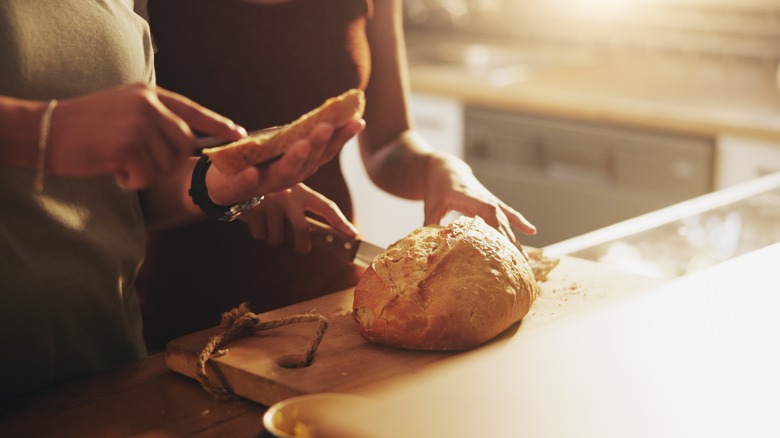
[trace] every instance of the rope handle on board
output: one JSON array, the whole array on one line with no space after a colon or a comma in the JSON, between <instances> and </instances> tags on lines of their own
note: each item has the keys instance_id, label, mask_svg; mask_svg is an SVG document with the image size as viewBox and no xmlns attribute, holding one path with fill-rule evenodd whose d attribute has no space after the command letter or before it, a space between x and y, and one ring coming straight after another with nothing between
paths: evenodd
<instances>
[{"instance_id":1,"label":"rope handle on board","mask_svg":"<svg viewBox=\"0 0 780 438\"><path fill-rule=\"evenodd\" d=\"M222 333L212 336L205 347L200 351L196 365L196 376L202 387L217 400L234 400L239 398L230 390L212 383L206 374L206 364L209 359L225 354L227 350L219 350L225 345L238 339L250 336L260 331L297 323L310 322L319 322L318 329L315 336L301 360L296 363L290 363L285 366L292 368L309 366L313 360L317 349L328 327L328 320L323 315L310 313L296 315L286 318L268 321L261 321L257 314L251 312L247 303L241 303L238 307L223 313L220 327L223 331Z\"/></svg>"}]
</instances>

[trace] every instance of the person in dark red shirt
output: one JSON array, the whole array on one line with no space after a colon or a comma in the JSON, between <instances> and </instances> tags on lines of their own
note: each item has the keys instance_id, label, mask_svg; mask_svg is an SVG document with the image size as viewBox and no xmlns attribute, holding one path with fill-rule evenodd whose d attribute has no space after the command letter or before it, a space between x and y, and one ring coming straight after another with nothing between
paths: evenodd
<instances>
[{"instance_id":1,"label":"person in dark red shirt","mask_svg":"<svg viewBox=\"0 0 780 438\"><path fill-rule=\"evenodd\" d=\"M434 151L413 128L409 111L409 92L404 45L401 0L340 0L336 2L311 0L149 0L150 25L157 48L156 65L159 84L192 97L250 129L286 124L326 100L351 88L365 89L367 105L364 117L367 126L359 136L360 151L369 176L378 187L401 198L424 200L424 223L437 223L450 211L480 217L516 242L512 227L531 235L536 229L523 216L493 195L475 178L468 165L456 157ZM149 234L146 259L137 283L144 313L146 339L150 348L161 348L171 338L219 323L220 314L246 300L258 313L356 285L360 271L315 250L304 255L296 250L294 241L284 240L285 216L304 213L268 197L252 214L266 215L265 242L245 238L244 224L201 223L175 230ZM304 183L337 203L348 218L354 217L350 194L337 158L322 167Z\"/></svg>"}]
</instances>

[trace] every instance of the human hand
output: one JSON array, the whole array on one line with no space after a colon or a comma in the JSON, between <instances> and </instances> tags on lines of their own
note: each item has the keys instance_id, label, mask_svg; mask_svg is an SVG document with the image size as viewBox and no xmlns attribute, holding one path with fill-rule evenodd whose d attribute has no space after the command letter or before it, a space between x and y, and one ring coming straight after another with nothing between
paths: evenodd
<instances>
[{"instance_id":1,"label":"human hand","mask_svg":"<svg viewBox=\"0 0 780 438\"><path fill-rule=\"evenodd\" d=\"M172 174L192 153L196 144L192 129L231 140L236 140L246 135L244 129L225 118L180 95L152 85L138 83L60 101L53 115L51 124L49 170L53 174L76 176L89 176L108 173L114 174L119 184L128 189L139 189L151 186L162 176Z\"/></svg>"},{"instance_id":2,"label":"human hand","mask_svg":"<svg viewBox=\"0 0 780 438\"><path fill-rule=\"evenodd\" d=\"M513 226L526 235L534 235L537 229L521 214L499 199L480 183L466 163L452 156L437 154L431 156L427 167L426 188L424 200L425 210L425 224L439 223L444 216L451 211L456 211L468 216L480 216L490 225L506 236L514 243L519 246L517 239L512 229Z\"/></svg>"},{"instance_id":3,"label":"human hand","mask_svg":"<svg viewBox=\"0 0 780 438\"><path fill-rule=\"evenodd\" d=\"M335 130L332 125L324 123L317 126L306 139L296 141L282 157L268 165L260 168L251 166L236 174L226 174L221 172L214 166L210 167L206 177L206 183L211 200L220 205L231 205L252 197L264 195L286 189L302 181L316 172L321 165L333 159L348 141L365 127L364 120L353 120Z\"/></svg>"},{"instance_id":4,"label":"human hand","mask_svg":"<svg viewBox=\"0 0 780 438\"><path fill-rule=\"evenodd\" d=\"M278 245L291 236L294 241L296 251L303 254L310 253L312 245L310 227L306 219L305 212L312 212L320 216L338 231L351 237L357 235L357 230L346 218L334 202L304 184L300 183L290 188L280 191L267 194L259 205L242 214L238 219L248 224L251 235L257 239L264 240L272 245Z\"/></svg>"}]
</instances>

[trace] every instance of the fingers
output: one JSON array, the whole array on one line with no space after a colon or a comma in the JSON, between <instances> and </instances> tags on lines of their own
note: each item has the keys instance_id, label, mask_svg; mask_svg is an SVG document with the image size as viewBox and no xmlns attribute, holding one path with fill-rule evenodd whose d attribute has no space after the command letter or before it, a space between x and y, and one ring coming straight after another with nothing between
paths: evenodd
<instances>
[{"instance_id":1,"label":"fingers","mask_svg":"<svg viewBox=\"0 0 780 438\"><path fill-rule=\"evenodd\" d=\"M266 215L266 228L267 232L266 239L267 243L275 246L280 244L286 240L286 216L284 210L274 209L268 209Z\"/></svg>"},{"instance_id":2,"label":"fingers","mask_svg":"<svg viewBox=\"0 0 780 438\"><path fill-rule=\"evenodd\" d=\"M335 202L321 194L309 188L303 184L299 184L299 187L307 192L306 205L306 210L315 213L325 220L329 225L339 232L350 237L354 237L358 235L359 231L346 217Z\"/></svg>"},{"instance_id":3,"label":"fingers","mask_svg":"<svg viewBox=\"0 0 780 438\"><path fill-rule=\"evenodd\" d=\"M482 213L475 214L481 217L491 226L506 236L512 243L516 243L517 239L512 229L508 219L501 208L493 204L485 204L485 206Z\"/></svg>"},{"instance_id":4,"label":"fingers","mask_svg":"<svg viewBox=\"0 0 780 438\"><path fill-rule=\"evenodd\" d=\"M269 173L269 177L282 177L286 175L286 183L301 181L315 172L322 165L334 159L347 142L364 128L365 122L361 120L353 120L338 129L329 124L322 123L315 127L307 138L294 143L288 151L276 165L274 170L278 173Z\"/></svg>"},{"instance_id":5,"label":"fingers","mask_svg":"<svg viewBox=\"0 0 780 438\"><path fill-rule=\"evenodd\" d=\"M336 135L332 125L323 123L315 127L307 139L298 140L292 144L288 150L280 159L269 166L262 171L258 183L257 191L266 193L281 190L292 186L314 174L321 165L334 158L344 145L344 138L360 126L352 125Z\"/></svg>"},{"instance_id":6,"label":"fingers","mask_svg":"<svg viewBox=\"0 0 780 438\"><path fill-rule=\"evenodd\" d=\"M188 124L176 112L171 110L169 106L174 101L170 98L164 99L158 89L158 94L150 99L151 103L155 108L160 116L154 118L155 126L159 133L157 137L164 141L162 145L150 145L151 149L164 150L158 146L167 146L167 148L175 158L181 159L191 154L194 149L194 135ZM163 103L162 100L166 100L167 104ZM179 111L183 112L180 107Z\"/></svg>"},{"instance_id":7,"label":"fingers","mask_svg":"<svg viewBox=\"0 0 780 438\"><path fill-rule=\"evenodd\" d=\"M333 209L315 211L320 216L337 231L349 237L355 237L359 234L359 230L346 218L338 207L337 208L333 202Z\"/></svg>"},{"instance_id":8,"label":"fingers","mask_svg":"<svg viewBox=\"0 0 780 438\"><path fill-rule=\"evenodd\" d=\"M112 171L119 186L131 190L139 190L152 185L160 176L171 173L178 165L180 160L176 159L167 144L157 135L142 135L141 143L143 147L130 148L115 161Z\"/></svg>"},{"instance_id":9,"label":"fingers","mask_svg":"<svg viewBox=\"0 0 780 438\"><path fill-rule=\"evenodd\" d=\"M266 240L268 235L266 222L265 209L262 203L259 205L243 213L239 218L242 222L247 222L251 237L257 240Z\"/></svg>"},{"instance_id":10,"label":"fingers","mask_svg":"<svg viewBox=\"0 0 780 438\"><path fill-rule=\"evenodd\" d=\"M240 219L248 224L253 237L266 240L270 245L278 245L286 239L293 239L296 252L304 254L311 252L312 244L310 225L306 216L306 212L316 213L337 230L348 236L357 236L357 230L347 219L335 203L321 194L309 188L303 184L297 184L291 188L269 194L259 206L242 215Z\"/></svg>"},{"instance_id":11,"label":"fingers","mask_svg":"<svg viewBox=\"0 0 780 438\"><path fill-rule=\"evenodd\" d=\"M243 222L247 223L251 236L258 240L263 240L270 245L277 246L293 235L288 220L288 212L283 200L284 199L283 192L273 194L269 195L257 206L241 215L239 219Z\"/></svg>"},{"instance_id":12,"label":"fingers","mask_svg":"<svg viewBox=\"0 0 780 438\"><path fill-rule=\"evenodd\" d=\"M503 234L513 243L517 244L517 239L512 227L515 227L525 234L530 235L535 233L536 228L519 213L499 200L486 201L478 197L461 193L449 198L443 199L439 202L430 201L425 203L425 224L439 224L443 217L451 211L457 211L470 217L479 216L489 225Z\"/></svg>"},{"instance_id":13,"label":"fingers","mask_svg":"<svg viewBox=\"0 0 780 438\"><path fill-rule=\"evenodd\" d=\"M311 158L312 144L307 140L299 140L293 144L287 152L277 161L259 172L256 190L260 193L268 193L282 190L302 181L317 169L309 170L307 164L307 160Z\"/></svg>"},{"instance_id":14,"label":"fingers","mask_svg":"<svg viewBox=\"0 0 780 438\"><path fill-rule=\"evenodd\" d=\"M148 129L143 148L139 151L129 151L130 159L115 172L117 180L123 186L129 188L142 188L151 184L155 176L170 174L193 153L195 146L195 138L191 128L232 140L246 136L246 131L225 117L205 108L184 96L159 88L137 87L143 95L150 109L149 114L153 114L148 123Z\"/></svg>"},{"instance_id":15,"label":"fingers","mask_svg":"<svg viewBox=\"0 0 780 438\"><path fill-rule=\"evenodd\" d=\"M235 174L224 174L212 165L206 176L206 183L212 200L221 205L229 205L254 196L269 195L288 189L303 180L317 169L308 170L306 164L310 153L311 145L309 141L302 140L293 145L286 154L266 168L260 169L250 166Z\"/></svg>"},{"instance_id":16,"label":"fingers","mask_svg":"<svg viewBox=\"0 0 780 438\"><path fill-rule=\"evenodd\" d=\"M335 130L332 138L323 154L324 161L329 161L335 157L348 141L349 141L365 129L366 123L363 119L358 120L352 120L343 126Z\"/></svg>"},{"instance_id":17,"label":"fingers","mask_svg":"<svg viewBox=\"0 0 780 438\"><path fill-rule=\"evenodd\" d=\"M523 234L528 235L532 235L536 234L537 230L535 226L523 216L523 215L507 205L502 203L501 206L502 209L506 215L511 225L520 230Z\"/></svg>"},{"instance_id":18,"label":"fingers","mask_svg":"<svg viewBox=\"0 0 780 438\"><path fill-rule=\"evenodd\" d=\"M302 148L297 150L295 157L300 163L297 171L301 174L309 175L314 173L319 167L335 158L346 143L365 127L365 122L361 120L353 120L336 130L331 124L322 123L316 126L312 131L307 139L297 142L292 148L299 148L309 142L309 149Z\"/></svg>"},{"instance_id":19,"label":"fingers","mask_svg":"<svg viewBox=\"0 0 780 438\"><path fill-rule=\"evenodd\" d=\"M212 201L219 205L231 205L254 196L260 196L272 192L272 190L267 190L258 183L261 179L260 170L254 167L248 167L236 174L230 175L226 175L214 166L210 166L206 175L206 183Z\"/></svg>"},{"instance_id":20,"label":"fingers","mask_svg":"<svg viewBox=\"0 0 780 438\"><path fill-rule=\"evenodd\" d=\"M321 165L333 159L343 147L346 142L364 128L365 124L361 119L349 122L338 129L334 129L332 125L324 123L317 125L306 139L302 139L293 143L282 157L262 169L250 167L234 175L226 175L211 168L207 176L207 185L212 198L215 202L219 199L224 206L247 198L281 191L294 186L315 173ZM345 222L334 216L334 220L345 234L352 231Z\"/></svg>"},{"instance_id":21,"label":"fingers","mask_svg":"<svg viewBox=\"0 0 780 438\"><path fill-rule=\"evenodd\" d=\"M246 130L242 127L237 125L231 120L210 110L183 96L160 87L156 87L157 93L160 102L183 121L187 129L192 128L196 130L210 135L214 135L229 140L237 140L247 135Z\"/></svg>"},{"instance_id":22,"label":"fingers","mask_svg":"<svg viewBox=\"0 0 780 438\"><path fill-rule=\"evenodd\" d=\"M295 247L296 252L300 254L307 254L311 252L312 245L312 241L310 227L305 215L303 214L303 210L299 210L296 214L290 214L288 218L290 226L290 231L289 233L292 237Z\"/></svg>"},{"instance_id":23,"label":"fingers","mask_svg":"<svg viewBox=\"0 0 780 438\"><path fill-rule=\"evenodd\" d=\"M158 128L150 135L143 136L143 143L145 147L133 149L128 152L131 156L137 157L126 160L123 167L115 173L115 177L120 186L130 189L138 189L149 186L161 175L168 175L174 172L180 165L184 163L191 154L191 150L188 146L178 147L172 146L172 144Z\"/></svg>"},{"instance_id":24,"label":"fingers","mask_svg":"<svg viewBox=\"0 0 780 438\"><path fill-rule=\"evenodd\" d=\"M428 165L433 166L429 171L432 176L431 180L427 182L425 197L425 218L426 224L434 223L438 224L447 213L455 211L471 217L480 216L488 224L506 236L513 244L518 242L512 227L527 235L535 234L536 230L535 226L522 215L496 197L476 179L468 166L460 160L439 156L439 160L431 160Z\"/></svg>"},{"instance_id":25,"label":"fingers","mask_svg":"<svg viewBox=\"0 0 780 438\"><path fill-rule=\"evenodd\" d=\"M304 184L298 184L288 191L283 192L290 194L282 201L286 215L291 227L291 233L298 253L308 253L311 249L311 236L310 225L305 214L307 212L315 213L321 217L336 230L353 238L359 231L353 226L334 202L318 192L314 191Z\"/></svg>"},{"instance_id":26,"label":"fingers","mask_svg":"<svg viewBox=\"0 0 780 438\"><path fill-rule=\"evenodd\" d=\"M308 224L302 211L300 213L286 206L284 202L279 200L281 193L268 196L260 205L243 214L239 219L247 223L251 235L254 239L263 240L270 245L275 246L279 245L288 239L293 239L296 252L305 254L311 251L311 238Z\"/></svg>"},{"instance_id":27,"label":"fingers","mask_svg":"<svg viewBox=\"0 0 780 438\"><path fill-rule=\"evenodd\" d=\"M128 97L126 110L137 117L137 122L144 127L128 134L141 140L135 142L139 147L128 148L123 156L118 156L123 162L117 164L116 179L127 186L134 188L143 181L152 180L159 175L170 174L190 156L194 147L194 137L188 124L160 100L160 90L146 84L133 84L119 91L127 93Z\"/></svg>"}]
</instances>

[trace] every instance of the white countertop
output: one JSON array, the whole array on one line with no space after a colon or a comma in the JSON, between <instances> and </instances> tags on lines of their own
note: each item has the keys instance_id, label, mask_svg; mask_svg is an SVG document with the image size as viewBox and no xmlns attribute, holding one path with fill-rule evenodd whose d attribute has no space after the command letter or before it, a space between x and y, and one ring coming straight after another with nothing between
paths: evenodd
<instances>
[{"instance_id":1,"label":"white countertop","mask_svg":"<svg viewBox=\"0 0 780 438\"><path fill-rule=\"evenodd\" d=\"M741 202L748 206L741 209L742 215L751 210L752 215L768 222L773 221L777 214L777 192L780 188L780 172L778 172L728 187L676 204L574 237L545 247L545 253L552 256L570 255L581 256L576 253L604 243L632 237L650 230L657 229L671 223L677 222L721 209L732 209ZM762 234L768 237L772 236L771 230L752 229L751 233ZM766 199L766 205L755 201L760 197L770 194L772 199ZM775 223L766 223L767 227L775 227ZM676 246L667 250L680 250ZM747 217L742 222L748 222Z\"/></svg>"},{"instance_id":2,"label":"white countertop","mask_svg":"<svg viewBox=\"0 0 780 438\"><path fill-rule=\"evenodd\" d=\"M780 436L780 328L780 295L775 277L780 253L780 243L712 267L555 323L524 332L522 327L507 342L479 350L366 393L373 401L360 407L335 408L322 420L339 429L337 436L376 437L488 437L596 437L691 437Z\"/></svg>"}]
</instances>

